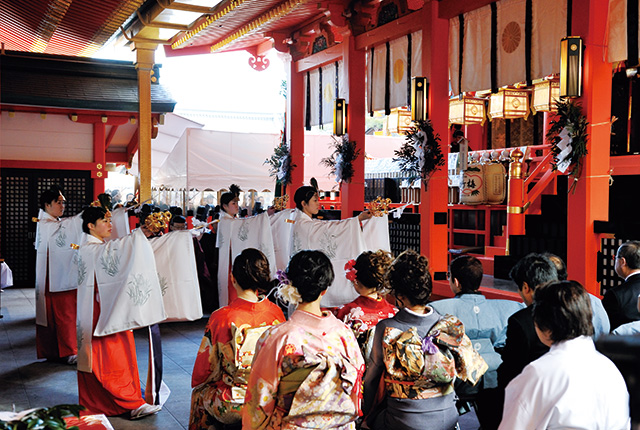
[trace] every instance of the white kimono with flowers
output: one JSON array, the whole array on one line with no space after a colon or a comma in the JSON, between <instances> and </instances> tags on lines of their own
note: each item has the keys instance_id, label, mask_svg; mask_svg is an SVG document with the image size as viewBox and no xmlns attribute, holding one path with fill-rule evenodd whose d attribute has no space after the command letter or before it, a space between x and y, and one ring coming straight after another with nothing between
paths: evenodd
<instances>
[{"instance_id":1,"label":"white kimono with flowers","mask_svg":"<svg viewBox=\"0 0 640 430\"><path fill-rule=\"evenodd\" d=\"M87 235L86 243L78 250L77 260L78 294L77 304L78 332L78 371L91 372L91 336L102 336L155 324L166 319L161 290L152 247L142 231L138 230L132 234L119 239L103 243L93 236ZM97 285L101 311L94 331L92 334L93 316L93 308L95 281Z\"/></svg>"},{"instance_id":2,"label":"white kimono with flowers","mask_svg":"<svg viewBox=\"0 0 640 430\"><path fill-rule=\"evenodd\" d=\"M73 260L75 251L70 247L72 243L79 244L83 239L81 215L60 219L56 219L41 209L38 216L39 222L37 223L35 244L36 252L36 324L47 327L45 292L47 273L49 278L49 291L54 292L68 291L76 289L77 285L75 281Z\"/></svg>"},{"instance_id":3,"label":"white kimono with flowers","mask_svg":"<svg viewBox=\"0 0 640 430\"><path fill-rule=\"evenodd\" d=\"M236 256L246 249L253 248L260 250L266 256L270 266L272 276L275 276L276 268L275 254L270 222L268 214L264 212L256 216L245 218L235 218L223 211L217 230L217 246L219 250L218 281L219 303L220 307L225 306L229 303L228 288L230 269Z\"/></svg>"}]
</instances>

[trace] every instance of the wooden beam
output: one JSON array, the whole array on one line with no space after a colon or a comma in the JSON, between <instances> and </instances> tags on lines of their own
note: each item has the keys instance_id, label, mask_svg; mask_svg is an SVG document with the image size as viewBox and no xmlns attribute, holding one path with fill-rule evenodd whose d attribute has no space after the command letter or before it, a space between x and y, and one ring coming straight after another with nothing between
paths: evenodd
<instances>
[{"instance_id":1,"label":"wooden beam","mask_svg":"<svg viewBox=\"0 0 640 430\"><path fill-rule=\"evenodd\" d=\"M472 11L493 3L498 0L466 0L462 1L458 0L439 0L439 18L444 19L450 19L464 13Z\"/></svg>"},{"instance_id":2,"label":"wooden beam","mask_svg":"<svg viewBox=\"0 0 640 430\"><path fill-rule=\"evenodd\" d=\"M127 152L107 152L106 155L106 163L124 164L128 164L129 162L129 158Z\"/></svg>"},{"instance_id":3,"label":"wooden beam","mask_svg":"<svg viewBox=\"0 0 640 430\"><path fill-rule=\"evenodd\" d=\"M121 125L126 124L129 120L129 116L111 116L106 113L102 115L84 114L76 114L77 118L74 122L82 123L87 124L93 124L102 123L106 125ZM71 120L72 114L69 115ZM103 120L104 117L107 120Z\"/></svg>"},{"instance_id":4,"label":"wooden beam","mask_svg":"<svg viewBox=\"0 0 640 430\"><path fill-rule=\"evenodd\" d=\"M105 142L105 150L108 149L114 137L116 132L119 127L119 125L113 125L110 130Z\"/></svg>"},{"instance_id":5,"label":"wooden beam","mask_svg":"<svg viewBox=\"0 0 640 430\"><path fill-rule=\"evenodd\" d=\"M68 170L75 170L90 171L95 170L95 163L91 162L72 162L50 161L26 160L8 160L2 159L2 168L29 169L37 169Z\"/></svg>"},{"instance_id":6,"label":"wooden beam","mask_svg":"<svg viewBox=\"0 0 640 430\"><path fill-rule=\"evenodd\" d=\"M361 50L369 48L386 42L416 31L422 29L423 24L421 20L422 16L421 9L412 13L399 18L365 33L356 36L356 49ZM428 7L427 3L424 7Z\"/></svg>"},{"instance_id":7,"label":"wooden beam","mask_svg":"<svg viewBox=\"0 0 640 430\"><path fill-rule=\"evenodd\" d=\"M341 43L327 49L295 62L295 68L298 73L300 73L340 60L343 56L344 48Z\"/></svg>"}]
</instances>

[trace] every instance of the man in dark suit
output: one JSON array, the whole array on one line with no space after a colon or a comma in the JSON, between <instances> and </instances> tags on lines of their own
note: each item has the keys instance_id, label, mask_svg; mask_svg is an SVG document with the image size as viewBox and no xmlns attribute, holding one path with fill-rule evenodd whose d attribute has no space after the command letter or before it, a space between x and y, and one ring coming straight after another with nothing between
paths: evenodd
<instances>
[{"instance_id":1,"label":"man in dark suit","mask_svg":"<svg viewBox=\"0 0 640 430\"><path fill-rule=\"evenodd\" d=\"M497 368L498 378L498 388L487 394L481 403L487 403L486 407L491 405L495 412L490 414L495 421L482 424L482 430L496 429L502 417L502 409L504 401L504 391L509 382L519 374L527 364L539 358L550 349L539 340L536 332L532 312L532 306L535 289L539 286L552 281L557 281L557 271L555 266L545 255L531 253L520 260L510 271L510 276L517 285L521 296L527 307L515 313L508 319L506 340L502 355L503 363Z\"/></svg>"},{"instance_id":2,"label":"man in dark suit","mask_svg":"<svg viewBox=\"0 0 640 430\"><path fill-rule=\"evenodd\" d=\"M615 258L615 269L617 274L625 280L622 284L607 291L603 298L602 303L609 317L612 330L623 324L640 320L640 313L638 308L639 302L638 298L640 294L640 241L628 241L621 245L617 251Z\"/></svg>"}]
</instances>

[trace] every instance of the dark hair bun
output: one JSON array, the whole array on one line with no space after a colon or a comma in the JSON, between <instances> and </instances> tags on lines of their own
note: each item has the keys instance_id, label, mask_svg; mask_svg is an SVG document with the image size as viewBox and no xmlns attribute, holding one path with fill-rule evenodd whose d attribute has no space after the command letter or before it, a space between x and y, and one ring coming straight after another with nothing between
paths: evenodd
<instances>
[{"instance_id":1,"label":"dark hair bun","mask_svg":"<svg viewBox=\"0 0 640 430\"><path fill-rule=\"evenodd\" d=\"M417 253L416 251L409 249L398 256L392 264L387 274L387 280L391 290L396 297L401 296L405 298L413 305L426 305L431 294L432 290L432 279L429 270L429 263L427 258Z\"/></svg>"},{"instance_id":2,"label":"dark hair bun","mask_svg":"<svg viewBox=\"0 0 640 430\"><path fill-rule=\"evenodd\" d=\"M335 277L332 265L329 259L323 252L315 250L303 250L294 255L289 262L286 273L293 286L298 290L303 302L309 303L317 300L321 293L327 289L332 283Z\"/></svg>"},{"instance_id":3,"label":"dark hair bun","mask_svg":"<svg viewBox=\"0 0 640 430\"><path fill-rule=\"evenodd\" d=\"M266 256L259 250L252 248L247 248L240 253L235 259L233 263L232 273L238 284L244 290L251 290L255 291L266 292L270 289L271 283L270 267Z\"/></svg>"},{"instance_id":4,"label":"dark hair bun","mask_svg":"<svg viewBox=\"0 0 640 430\"><path fill-rule=\"evenodd\" d=\"M358 256L354 267L357 271L356 278L361 284L367 288L372 288L377 291L381 291L385 289L387 284L386 279L386 273L390 266L393 260L390 253L382 250L374 251L365 251Z\"/></svg>"}]
</instances>

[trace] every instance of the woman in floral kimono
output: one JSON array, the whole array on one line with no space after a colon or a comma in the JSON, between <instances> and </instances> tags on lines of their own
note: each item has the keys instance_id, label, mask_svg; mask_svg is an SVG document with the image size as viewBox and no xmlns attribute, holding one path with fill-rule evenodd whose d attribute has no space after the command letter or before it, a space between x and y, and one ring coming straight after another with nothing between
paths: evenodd
<instances>
[{"instance_id":1,"label":"woman in floral kimono","mask_svg":"<svg viewBox=\"0 0 640 430\"><path fill-rule=\"evenodd\" d=\"M366 251L360 254L357 259L348 261L345 266L346 278L353 283L353 287L360 296L352 302L338 308L335 313L337 318L342 321L354 331L364 357L365 361L369 362L373 337L376 325L381 320L392 317L399 311L384 298L383 292L386 287L385 275L392 261L390 253L380 250L374 252Z\"/></svg>"},{"instance_id":2,"label":"woman in floral kimono","mask_svg":"<svg viewBox=\"0 0 640 430\"><path fill-rule=\"evenodd\" d=\"M392 264L387 274L387 278L400 310L394 317L379 322L376 328L371 357L372 361L368 367L364 383L364 411L370 429L392 429L396 430L422 428L433 430L452 430L456 428L458 414L455 405L454 382L456 378L475 384L487 369L487 364L473 348L461 322L451 315L441 316L427 304L433 287L427 259L414 251L408 250L401 254ZM385 391L379 391L382 378Z\"/></svg>"},{"instance_id":3,"label":"woman in floral kimono","mask_svg":"<svg viewBox=\"0 0 640 430\"><path fill-rule=\"evenodd\" d=\"M320 251L302 251L292 257L286 272L280 274L279 295L290 303L299 305L289 321L271 328L259 340L249 381L243 414L243 429L293 429L308 428L355 429L355 421L360 414L360 391L364 362L357 343L352 331L331 313L321 311L320 304L323 295L335 277L329 258Z\"/></svg>"},{"instance_id":4,"label":"woman in floral kimono","mask_svg":"<svg viewBox=\"0 0 640 430\"><path fill-rule=\"evenodd\" d=\"M251 363L258 338L270 326L285 321L284 315L279 307L258 293L268 289L271 280L269 264L263 253L256 249L249 248L244 250L234 261L232 272L232 281L238 297L228 305L212 313L205 331L192 373L192 402L189 429L194 430L200 429L221 428L223 424L240 423L248 375L251 371Z\"/></svg>"}]
</instances>

